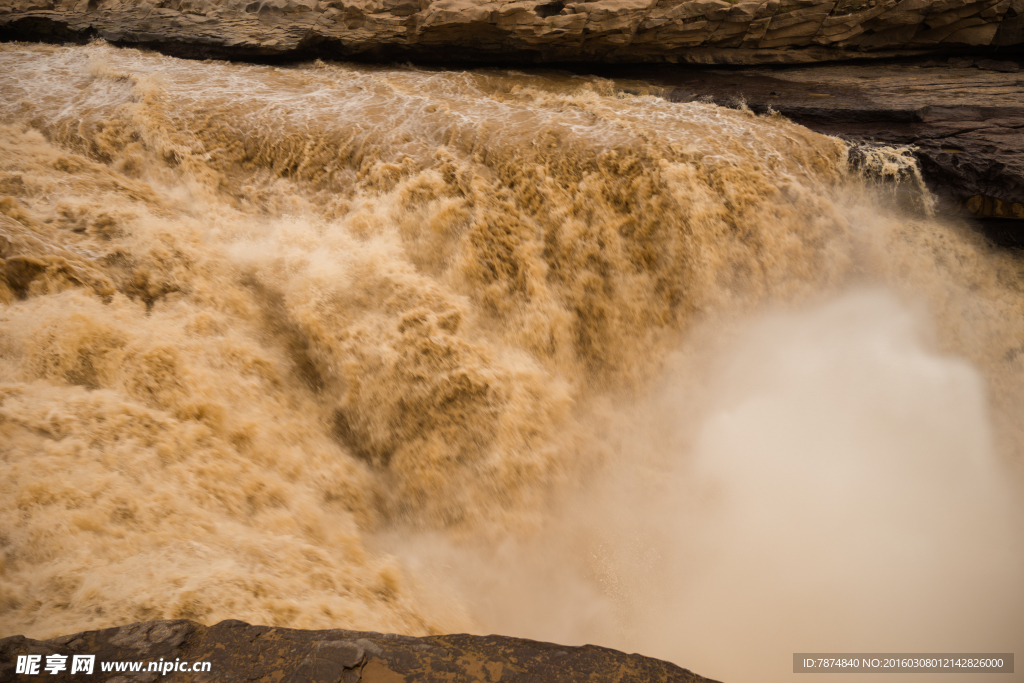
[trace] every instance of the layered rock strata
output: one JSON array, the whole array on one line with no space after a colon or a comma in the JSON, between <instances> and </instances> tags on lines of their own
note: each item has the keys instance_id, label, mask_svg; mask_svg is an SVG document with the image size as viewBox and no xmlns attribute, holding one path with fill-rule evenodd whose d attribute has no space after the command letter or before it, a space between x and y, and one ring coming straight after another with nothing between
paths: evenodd
<instances>
[{"instance_id":1,"label":"layered rock strata","mask_svg":"<svg viewBox=\"0 0 1024 683\"><path fill-rule=\"evenodd\" d=\"M1024 0L303 0L6 0L0 4L0 32L5 40L97 36L116 42L153 45L184 56L259 56L313 53L373 59L484 60L491 62L678 62L755 64L910 54L949 49L1005 48L1024 44Z\"/></svg>"},{"instance_id":2,"label":"layered rock strata","mask_svg":"<svg viewBox=\"0 0 1024 683\"><path fill-rule=\"evenodd\" d=\"M668 662L594 646L571 647L500 636L447 635L421 638L344 630L308 631L249 625L239 621L226 621L211 627L184 620L145 622L40 641L17 636L0 639L0 681L35 681L42 677L54 683L77 680L150 683L155 680L230 683L269 681L276 683L396 683L433 680L526 683L545 681L601 683L605 682L716 683ZM39 656L39 675L18 674L17 657ZM92 675L70 672L75 655L94 655ZM140 672L103 671L104 664L142 663ZM53 655L65 668L52 673L42 669ZM150 662L158 664L159 673L149 670Z\"/></svg>"},{"instance_id":3,"label":"layered rock strata","mask_svg":"<svg viewBox=\"0 0 1024 683\"><path fill-rule=\"evenodd\" d=\"M982 220L984 228L1000 243L1024 248L1024 68L1020 61L961 57L912 63L832 64L780 68L760 67L732 69L631 68L615 70L606 74L661 85L663 95L679 103L704 98L726 106L745 106L760 114L773 110L816 131L839 136L854 144L853 154L862 154L872 146L907 146L919 162L924 182L939 200L936 210Z\"/></svg>"}]
</instances>

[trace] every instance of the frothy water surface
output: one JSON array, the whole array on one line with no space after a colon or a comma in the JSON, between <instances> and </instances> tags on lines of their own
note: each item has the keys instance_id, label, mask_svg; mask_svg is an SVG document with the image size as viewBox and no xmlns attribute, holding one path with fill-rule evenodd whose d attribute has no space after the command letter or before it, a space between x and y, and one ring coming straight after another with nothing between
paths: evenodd
<instances>
[{"instance_id":1,"label":"frothy water surface","mask_svg":"<svg viewBox=\"0 0 1024 683\"><path fill-rule=\"evenodd\" d=\"M992 252L962 227L902 210L848 167L846 145L776 117L621 93L610 80L553 73L455 72L313 63L288 68L188 61L106 46L62 47L11 43L0 46L0 455L0 633L45 637L150 618L227 619L305 628L349 628L407 633L496 632L573 643L591 642L665 658L724 681L788 679L793 651L1011 651L1024 634L1020 466L1024 459L1024 264L1017 254Z\"/></svg>"}]
</instances>

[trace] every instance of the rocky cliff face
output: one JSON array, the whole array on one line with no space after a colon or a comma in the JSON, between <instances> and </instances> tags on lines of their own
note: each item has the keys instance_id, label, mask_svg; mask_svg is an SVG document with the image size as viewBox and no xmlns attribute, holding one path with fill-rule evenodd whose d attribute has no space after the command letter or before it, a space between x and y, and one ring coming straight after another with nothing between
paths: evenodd
<instances>
[{"instance_id":1,"label":"rocky cliff face","mask_svg":"<svg viewBox=\"0 0 1024 683\"><path fill-rule=\"evenodd\" d=\"M927 52L938 49L1018 46L1024 43L1024 0L357 0L5 0L0 5L0 31L6 39L98 35L112 41L173 46L184 56L250 56L291 54L314 48L335 56L386 59L484 59L494 62L613 62L778 63Z\"/></svg>"},{"instance_id":2,"label":"rocky cliff face","mask_svg":"<svg viewBox=\"0 0 1024 683\"><path fill-rule=\"evenodd\" d=\"M593 646L570 647L500 636L449 635L422 638L341 630L311 631L252 626L239 621L226 621L209 628L186 620L146 622L39 641L18 636L0 639L0 682L39 680L40 676L54 683L83 679L83 671L72 674L76 655L94 656L90 680L115 683L165 681L236 683L267 680L276 683L395 683L432 680L525 683L540 681L577 682L716 683L668 662ZM18 671L19 656L24 670L30 656L37 657L38 672L34 675ZM130 672L127 664L141 663L139 672ZM52 672L43 669L51 662L59 667ZM149 669L154 662L159 673Z\"/></svg>"},{"instance_id":3,"label":"rocky cliff face","mask_svg":"<svg viewBox=\"0 0 1024 683\"><path fill-rule=\"evenodd\" d=\"M955 57L947 59L893 63L822 64L782 68L765 66L738 68L621 67L608 70L610 74L664 86L669 100L682 102L705 98L724 106L745 106L760 114L772 110L816 131L841 137L850 142L852 160L876 146L904 146L917 159L925 184L938 200L936 212L979 219L986 233L999 243L1024 249L1024 72L1019 61Z\"/></svg>"}]
</instances>

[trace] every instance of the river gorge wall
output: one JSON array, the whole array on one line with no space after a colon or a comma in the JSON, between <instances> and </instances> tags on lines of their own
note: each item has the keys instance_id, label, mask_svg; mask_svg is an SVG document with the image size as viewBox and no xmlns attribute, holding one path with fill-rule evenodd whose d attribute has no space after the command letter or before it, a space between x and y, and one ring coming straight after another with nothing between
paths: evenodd
<instances>
[{"instance_id":1,"label":"river gorge wall","mask_svg":"<svg viewBox=\"0 0 1024 683\"><path fill-rule=\"evenodd\" d=\"M286 55L310 51L337 57L379 60L482 60L505 63L699 63L738 64L803 63L827 60L925 54L938 51L1012 50L1024 43L1024 0L710 0L601 0L586 2L553 0L195 0L10 0L0 4L0 38L59 39L99 36L113 42L156 46L183 56L246 57Z\"/></svg>"}]
</instances>

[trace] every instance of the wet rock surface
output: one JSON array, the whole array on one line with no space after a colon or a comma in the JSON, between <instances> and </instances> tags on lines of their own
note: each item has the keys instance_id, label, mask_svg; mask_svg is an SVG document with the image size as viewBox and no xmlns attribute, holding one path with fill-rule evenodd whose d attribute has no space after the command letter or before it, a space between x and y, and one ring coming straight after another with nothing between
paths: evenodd
<instances>
[{"instance_id":1,"label":"wet rock surface","mask_svg":"<svg viewBox=\"0 0 1024 683\"><path fill-rule=\"evenodd\" d=\"M0 5L0 39L37 39L100 36L112 42L149 45L180 56L244 57L309 54L378 60L412 59L422 61L483 60L506 63L607 62L678 62L742 64L816 62L833 59L916 54L963 49L1002 48L1024 44L1024 0L307 0L9 0Z\"/></svg>"},{"instance_id":2,"label":"wet rock surface","mask_svg":"<svg viewBox=\"0 0 1024 683\"><path fill-rule=\"evenodd\" d=\"M447 635L422 638L345 630L310 631L254 626L238 621L226 621L210 627L184 620L145 622L40 641L17 636L0 639L0 682L38 680L40 675L53 682L80 680L83 673L70 674L73 655L95 655L94 672L88 680L119 682L179 681L233 683L260 681L279 683L391 683L438 680L525 683L549 681L714 683L668 662L594 646L571 647L500 636ZM166 675L147 670L150 662L176 664L179 669L208 661L208 671L167 671ZM18 655L40 655L38 675L24 675L15 671ZM103 662L144 662L141 673L102 671ZM52 655L66 656L66 669L53 674L43 669Z\"/></svg>"},{"instance_id":3,"label":"wet rock surface","mask_svg":"<svg viewBox=\"0 0 1024 683\"><path fill-rule=\"evenodd\" d=\"M910 145L920 163L925 184L939 198L938 211L984 220L984 229L999 242L1024 247L1024 71L1019 60L965 56L913 63L831 64L784 68L618 70L612 75L637 78L666 87L666 96L679 103L704 98L728 106L746 106L759 114L773 110L814 130L868 145Z\"/></svg>"}]
</instances>

